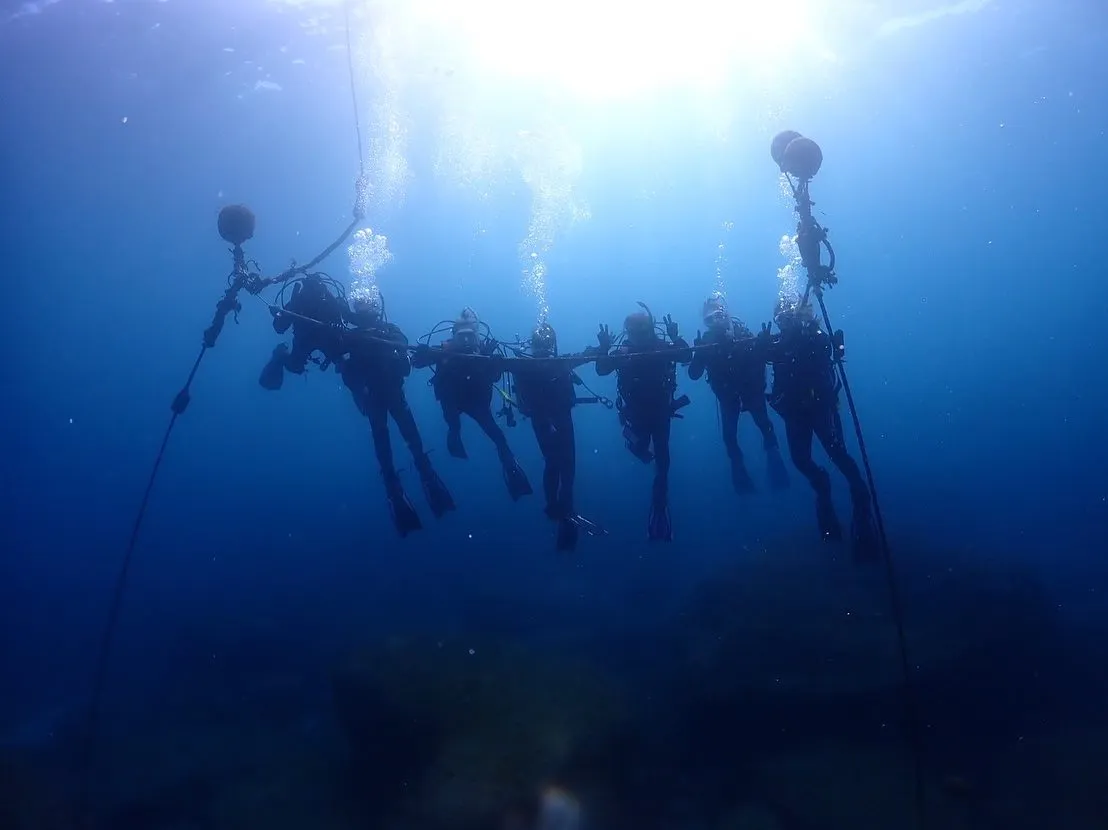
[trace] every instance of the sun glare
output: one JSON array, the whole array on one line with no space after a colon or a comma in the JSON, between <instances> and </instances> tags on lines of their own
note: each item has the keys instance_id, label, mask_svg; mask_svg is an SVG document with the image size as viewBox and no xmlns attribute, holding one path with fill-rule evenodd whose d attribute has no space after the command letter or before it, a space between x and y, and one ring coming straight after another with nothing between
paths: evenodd
<instances>
[{"instance_id":1,"label":"sun glare","mask_svg":"<svg viewBox=\"0 0 1108 830\"><path fill-rule=\"evenodd\" d=\"M490 192L498 175L518 176L530 195L529 218L517 252L522 286L534 299L539 322L549 313L550 255L563 233L591 214L579 187L588 137L615 126L632 142L673 121L673 102L687 101L679 116L683 136L694 130L723 142L740 112L745 126L778 102L798 80L806 82L831 55L822 42L823 33L807 4L828 0L400 0L363 0L355 7L353 53L371 94L368 142L377 216L401 203L408 175L408 140L417 131L434 136L436 172L482 195Z\"/></svg>"},{"instance_id":2,"label":"sun glare","mask_svg":"<svg viewBox=\"0 0 1108 830\"><path fill-rule=\"evenodd\" d=\"M683 0L679 2L607 0L408 0L408 13L418 15L420 27L440 29L475 70L502 78L523 80L584 97L605 98L637 95L664 88L717 86L748 74L770 74L797 57L797 43L815 43L803 0Z\"/></svg>"}]
</instances>

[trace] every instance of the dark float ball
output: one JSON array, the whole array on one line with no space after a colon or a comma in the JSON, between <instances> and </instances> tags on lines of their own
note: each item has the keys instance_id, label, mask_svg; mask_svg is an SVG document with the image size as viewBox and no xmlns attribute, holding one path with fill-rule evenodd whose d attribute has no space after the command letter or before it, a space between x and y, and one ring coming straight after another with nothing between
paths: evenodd
<instances>
[{"instance_id":1,"label":"dark float ball","mask_svg":"<svg viewBox=\"0 0 1108 830\"><path fill-rule=\"evenodd\" d=\"M794 131L785 131L775 136L771 145L771 155L782 171L805 180L813 178L821 168L823 157L822 152L818 144Z\"/></svg>"},{"instance_id":2,"label":"dark float ball","mask_svg":"<svg viewBox=\"0 0 1108 830\"><path fill-rule=\"evenodd\" d=\"M225 207L220 211L218 219L218 230L221 237L229 243L237 246L252 238L255 227L255 216L249 208L243 205L230 205Z\"/></svg>"},{"instance_id":3,"label":"dark float ball","mask_svg":"<svg viewBox=\"0 0 1108 830\"><path fill-rule=\"evenodd\" d=\"M775 136L771 144L771 155L774 161L778 166L783 168L783 162L785 150L790 143L794 140L802 137L800 133L791 130L781 132Z\"/></svg>"},{"instance_id":4,"label":"dark float ball","mask_svg":"<svg viewBox=\"0 0 1108 830\"><path fill-rule=\"evenodd\" d=\"M823 159L822 151L818 144L812 140L804 137L800 137L790 142L784 150L783 165L786 171L801 179L811 179L819 172Z\"/></svg>"}]
</instances>

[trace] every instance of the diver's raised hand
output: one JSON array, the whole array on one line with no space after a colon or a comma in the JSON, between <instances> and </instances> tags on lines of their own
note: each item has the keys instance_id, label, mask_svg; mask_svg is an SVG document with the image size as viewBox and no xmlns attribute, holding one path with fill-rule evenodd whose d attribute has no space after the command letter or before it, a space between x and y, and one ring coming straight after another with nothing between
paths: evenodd
<instances>
[{"instance_id":1,"label":"diver's raised hand","mask_svg":"<svg viewBox=\"0 0 1108 830\"><path fill-rule=\"evenodd\" d=\"M597 338L599 346L602 352L608 352L612 345L612 337L609 328L606 324L600 324Z\"/></svg>"},{"instance_id":2,"label":"diver's raised hand","mask_svg":"<svg viewBox=\"0 0 1108 830\"><path fill-rule=\"evenodd\" d=\"M666 315L663 319L667 336L673 341L677 340L679 331L677 323L673 320L672 315Z\"/></svg>"},{"instance_id":3,"label":"diver's raised hand","mask_svg":"<svg viewBox=\"0 0 1108 830\"><path fill-rule=\"evenodd\" d=\"M770 323L762 323L760 332L755 337L756 348L765 351L770 350L773 344L773 336Z\"/></svg>"}]
</instances>

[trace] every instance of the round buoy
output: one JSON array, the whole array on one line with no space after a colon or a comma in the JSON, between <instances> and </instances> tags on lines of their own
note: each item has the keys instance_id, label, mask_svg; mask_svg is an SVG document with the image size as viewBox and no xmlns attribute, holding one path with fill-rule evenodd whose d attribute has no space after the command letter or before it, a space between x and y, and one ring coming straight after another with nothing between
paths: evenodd
<instances>
[{"instance_id":1,"label":"round buoy","mask_svg":"<svg viewBox=\"0 0 1108 830\"><path fill-rule=\"evenodd\" d=\"M791 130L781 132L775 136L771 144L771 155L775 163L783 169L783 161L785 150L790 143L794 140L802 137L800 133Z\"/></svg>"},{"instance_id":2,"label":"round buoy","mask_svg":"<svg viewBox=\"0 0 1108 830\"><path fill-rule=\"evenodd\" d=\"M255 227L255 217L252 211L244 205L229 205L221 209L218 219L218 230L221 237L229 243L238 246L252 238Z\"/></svg>"},{"instance_id":3,"label":"round buoy","mask_svg":"<svg viewBox=\"0 0 1108 830\"><path fill-rule=\"evenodd\" d=\"M783 152L781 166L782 170L804 180L813 178L819 172L823 159L822 151L818 144L812 140L801 136L794 139L788 143Z\"/></svg>"}]
</instances>

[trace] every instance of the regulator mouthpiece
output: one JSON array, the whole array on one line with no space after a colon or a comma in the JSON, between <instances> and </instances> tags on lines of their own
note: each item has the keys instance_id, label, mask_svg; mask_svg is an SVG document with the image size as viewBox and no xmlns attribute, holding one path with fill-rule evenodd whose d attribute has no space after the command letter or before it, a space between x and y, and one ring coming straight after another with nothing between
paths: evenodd
<instances>
[{"instance_id":1,"label":"regulator mouthpiece","mask_svg":"<svg viewBox=\"0 0 1108 830\"><path fill-rule=\"evenodd\" d=\"M218 221L218 232L225 241L237 247L253 237L255 226L255 216L249 208L242 204L226 206L220 210Z\"/></svg>"},{"instance_id":2,"label":"regulator mouthpiece","mask_svg":"<svg viewBox=\"0 0 1108 830\"><path fill-rule=\"evenodd\" d=\"M532 352L537 356L553 356L557 354L557 340L555 331L551 325L547 322L543 322L534 329L531 339Z\"/></svg>"},{"instance_id":3,"label":"regulator mouthpiece","mask_svg":"<svg viewBox=\"0 0 1108 830\"><path fill-rule=\"evenodd\" d=\"M784 131L775 136L771 144L771 156L782 172L804 180L812 179L820 170L823 159L822 151L817 143L794 131Z\"/></svg>"},{"instance_id":4,"label":"regulator mouthpiece","mask_svg":"<svg viewBox=\"0 0 1108 830\"><path fill-rule=\"evenodd\" d=\"M352 294L350 303L351 309L360 321L371 325L377 323L384 318L384 301L379 289L374 285Z\"/></svg>"},{"instance_id":5,"label":"regulator mouthpiece","mask_svg":"<svg viewBox=\"0 0 1108 830\"><path fill-rule=\"evenodd\" d=\"M724 295L720 292L713 292L702 305L702 316L705 326L711 330L726 330L730 324L730 316Z\"/></svg>"}]
</instances>

